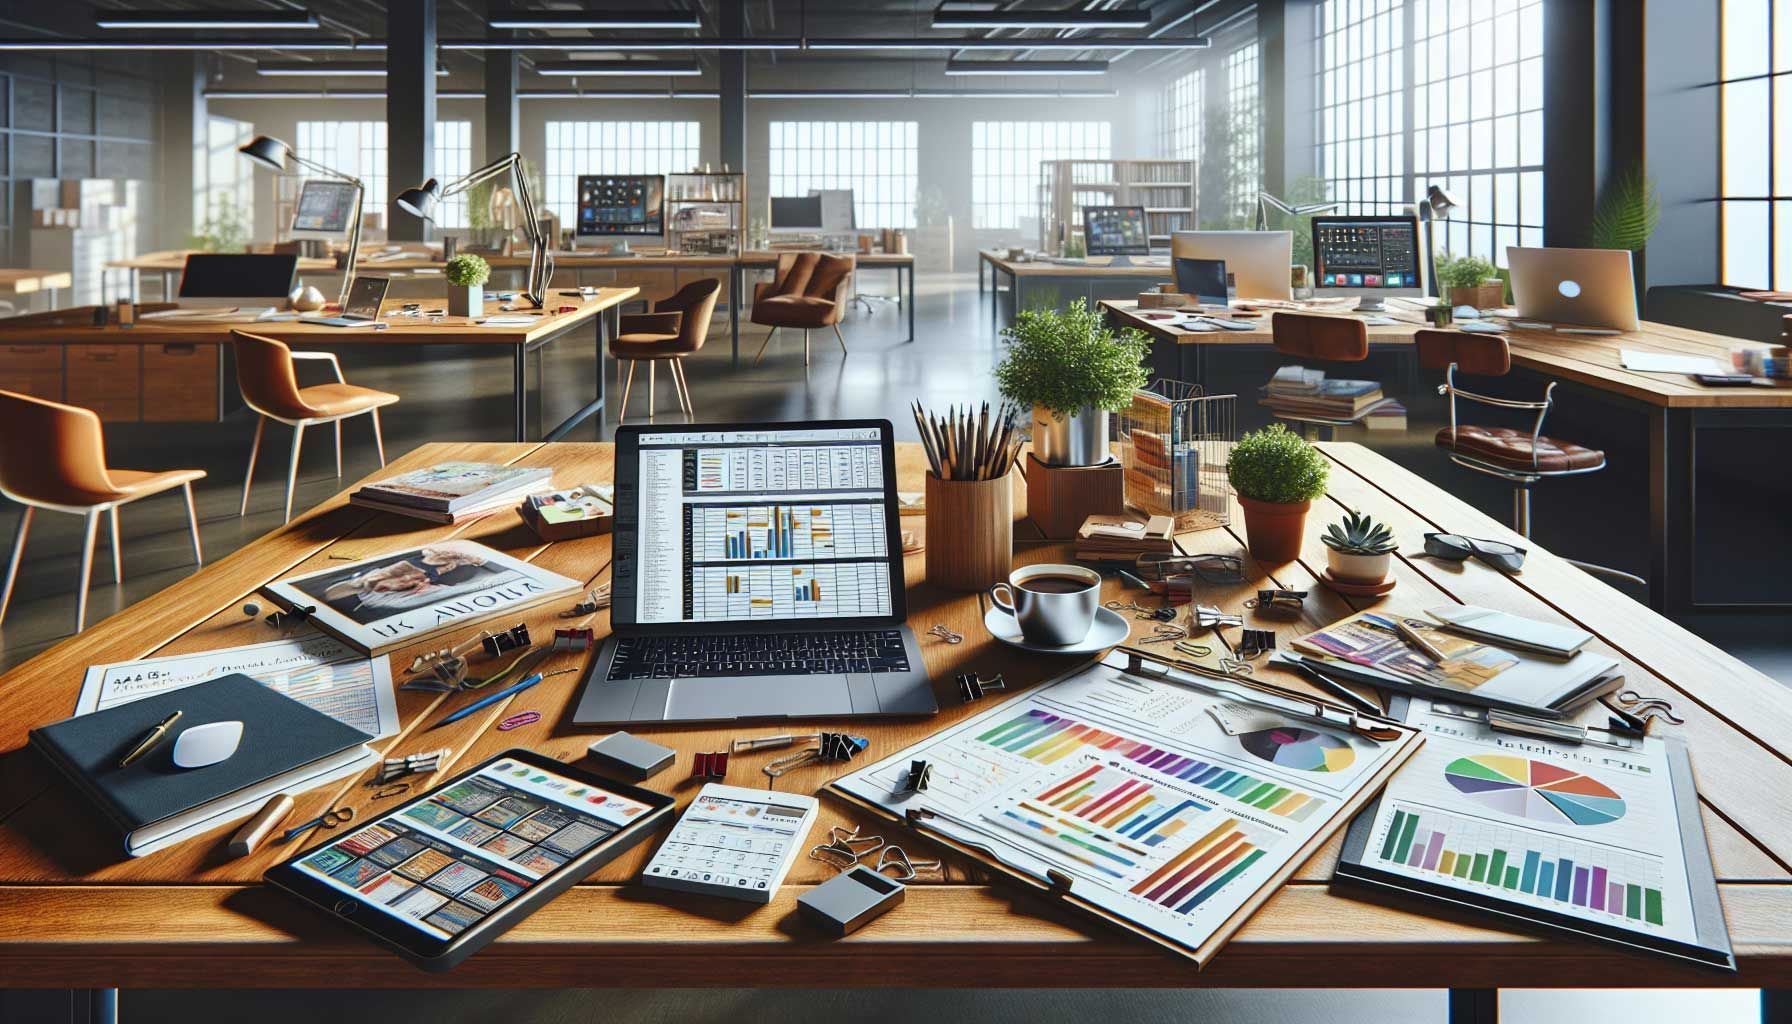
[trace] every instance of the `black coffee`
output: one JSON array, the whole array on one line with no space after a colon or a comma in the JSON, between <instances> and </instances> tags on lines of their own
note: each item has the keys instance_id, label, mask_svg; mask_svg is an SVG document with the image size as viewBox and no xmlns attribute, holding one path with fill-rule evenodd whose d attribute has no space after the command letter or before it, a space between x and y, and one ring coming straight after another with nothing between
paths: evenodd
<instances>
[{"instance_id":1,"label":"black coffee","mask_svg":"<svg viewBox=\"0 0 1792 1024\"><path fill-rule=\"evenodd\" d=\"M1042 594L1061 594L1081 592L1090 588L1091 583L1084 578L1071 576L1047 574L1029 577L1018 584L1021 589Z\"/></svg>"}]
</instances>

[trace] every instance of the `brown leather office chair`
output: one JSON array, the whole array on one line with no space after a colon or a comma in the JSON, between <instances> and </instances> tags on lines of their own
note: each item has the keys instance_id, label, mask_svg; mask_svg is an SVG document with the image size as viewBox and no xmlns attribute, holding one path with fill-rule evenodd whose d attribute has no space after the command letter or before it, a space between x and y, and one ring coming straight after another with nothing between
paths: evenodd
<instances>
[{"instance_id":1,"label":"brown leather office chair","mask_svg":"<svg viewBox=\"0 0 1792 1024\"><path fill-rule=\"evenodd\" d=\"M751 322L771 328L754 359L756 365L779 328L801 329L804 333L805 365L809 364L809 331L831 326L845 354L848 350L838 324L849 300L855 260L849 256L806 251L781 253L773 281L759 283L754 290Z\"/></svg>"},{"instance_id":2,"label":"brown leather office chair","mask_svg":"<svg viewBox=\"0 0 1792 1024\"><path fill-rule=\"evenodd\" d=\"M618 413L619 422L626 417L635 364L644 360L649 362L648 398L649 418L654 415L655 367L658 361L668 360L683 411L694 416L688 385L682 366L683 359L699 350L706 341L721 285L717 278L705 278L690 283L671 296L655 303L651 313L626 315L620 318L618 335L610 344L610 354L619 362L628 361L628 375Z\"/></svg>"},{"instance_id":3,"label":"brown leather office chair","mask_svg":"<svg viewBox=\"0 0 1792 1024\"><path fill-rule=\"evenodd\" d=\"M354 416L370 415L380 465L385 465L378 409L399 401L399 395L347 384L334 354L321 352L293 352L283 342L235 330L233 337L239 387L246 403L260 415L246 473L239 515L245 515L254 471L266 421L272 419L295 427L286 490L284 521L289 521L304 430L309 426L327 423L334 425L337 477L341 477L341 421ZM297 385L294 360L328 361L337 381L303 388Z\"/></svg>"},{"instance_id":4,"label":"brown leather office chair","mask_svg":"<svg viewBox=\"0 0 1792 1024\"><path fill-rule=\"evenodd\" d=\"M1548 383L1542 401L1530 402L1484 395L1458 388L1455 379L1457 372L1483 376L1504 376L1512 367L1508 341L1502 336L1453 331L1420 330L1413 336L1422 368L1445 371L1445 381L1437 391L1449 398L1449 421L1435 436L1435 445L1449 452L1452 463L1514 484L1513 530L1529 538L1531 517L1530 488L1541 480L1593 473L1606 467L1605 453L1541 433L1552 402L1556 381ZM1457 397L1489 407L1537 414L1528 431L1502 427L1486 427L1462 423L1458 417ZM1565 560L1588 571L1646 585L1641 577L1611 568L1570 559Z\"/></svg>"},{"instance_id":5,"label":"brown leather office chair","mask_svg":"<svg viewBox=\"0 0 1792 1024\"><path fill-rule=\"evenodd\" d=\"M1304 361L1341 362L1362 362L1368 357L1368 337L1365 323L1358 318L1275 311L1271 320L1273 349L1279 354ZM1300 425L1304 434L1317 432L1313 428L1351 426L1358 422L1358 418L1330 418L1315 416L1302 416L1272 411L1273 417Z\"/></svg>"},{"instance_id":6,"label":"brown leather office chair","mask_svg":"<svg viewBox=\"0 0 1792 1024\"><path fill-rule=\"evenodd\" d=\"M0 494L24 505L0 597L0 621L4 621L34 510L40 508L81 515L85 520L76 632L84 629L87 595L100 515L108 513L115 583L123 579L118 519L119 506L180 486L184 490L195 562L203 562L191 483L206 476L205 470L189 469L155 472L113 469L106 464L101 421L91 410L0 390Z\"/></svg>"}]
</instances>

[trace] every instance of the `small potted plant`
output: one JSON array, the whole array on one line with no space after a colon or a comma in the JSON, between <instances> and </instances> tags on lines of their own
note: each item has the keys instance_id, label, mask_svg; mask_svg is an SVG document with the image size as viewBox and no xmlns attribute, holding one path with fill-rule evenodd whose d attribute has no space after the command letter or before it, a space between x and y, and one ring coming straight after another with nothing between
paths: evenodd
<instances>
[{"instance_id":1,"label":"small potted plant","mask_svg":"<svg viewBox=\"0 0 1792 1024\"><path fill-rule=\"evenodd\" d=\"M1329 466L1317 450L1281 423L1247 434L1234 445L1227 462L1227 475L1243 509L1249 551L1257 561L1282 564L1296 559L1301 551L1306 514L1312 501L1324 494Z\"/></svg>"},{"instance_id":2,"label":"small potted plant","mask_svg":"<svg viewBox=\"0 0 1792 1024\"><path fill-rule=\"evenodd\" d=\"M1437 273L1438 281L1451 306L1469 306L1476 309L1498 308L1504 305L1504 284L1497 268L1490 260L1473 256L1453 257L1446 253L1438 260Z\"/></svg>"},{"instance_id":3,"label":"small potted plant","mask_svg":"<svg viewBox=\"0 0 1792 1024\"><path fill-rule=\"evenodd\" d=\"M484 286L490 275L490 266L481 256L463 251L446 262L445 276L449 285L448 308L450 315L470 317L482 316Z\"/></svg>"},{"instance_id":4,"label":"small potted plant","mask_svg":"<svg viewBox=\"0 0 1792 1024\"><path fill-rule=\"evenodd\" d=\"M1079 298L1064 312L1048 309L1023 310L1003 332L1008 351L994 371L1000 393L1013 402L1033 409L1031 437L1034 457L1050 466L1099 465L1109 460L1108 414L1129 407L1135 390L1149 382L1144 363L1151 344L1147 336L1133 328L1117 333L1105 325L1102 315Z\"/></svg>"},{"instance_id":5,"label":"small potted plant","mask_svg":"<svg viewBox=\"0 0 1792 1024\"><path fill-rule=\"evenodd\" d=\"M1355 510L1349 510L1340 522L1330 524L1321 539L1327 548L1328 565L1331 575L1350 583L1381 584L1388 576L1396 542L1390 528Z\"/></svg>"}]
</instances>

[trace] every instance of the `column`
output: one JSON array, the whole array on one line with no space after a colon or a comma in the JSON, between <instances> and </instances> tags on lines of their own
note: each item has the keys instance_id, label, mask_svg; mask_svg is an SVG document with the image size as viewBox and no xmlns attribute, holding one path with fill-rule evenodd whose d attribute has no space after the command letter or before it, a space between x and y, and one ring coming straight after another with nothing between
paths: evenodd
<instances>
[{"instance_id":1,"label":"column","mask_svg":"<svg viewBox=\"0 0 1792 1024\"><path fill-rule=\"evenodd\" d=\"M387 16L387 63L388 181L393 194L434 176L434 136L436 117L436 0L389 0ZM420 241L429 238L429 224L397 208L389 195L375 198L388 209L388 237L395 241Z\"/></svg>"}]
</instances>

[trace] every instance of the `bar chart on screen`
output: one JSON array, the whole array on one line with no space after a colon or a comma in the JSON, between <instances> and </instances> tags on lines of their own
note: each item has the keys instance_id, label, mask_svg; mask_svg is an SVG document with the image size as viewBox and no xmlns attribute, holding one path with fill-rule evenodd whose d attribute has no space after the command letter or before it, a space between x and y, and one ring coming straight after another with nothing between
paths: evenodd
<instances>
[{"instance_id":1,"label":"bar chart on screen","mask_svg":"<svg viewBox=\"0 0 1792 1024\"><path fill-rule=\"evenodd\" d=\"M705 562L749 560L855 558L885 557L888 549L885 519L881 502L688 505L689 529L696 560Z\"/></svg>"},{"instance_id":2,"label":"bar chart on screen","mask_svg":"<svg viewBox=\"0 0 1792 1024\"><path fill-rule=\"evenodd\" d=\"M693 565L689 570L687 619L692 621L890 615L889 568L885 561L839 561Z\"/></svg>"}]
</instances>

